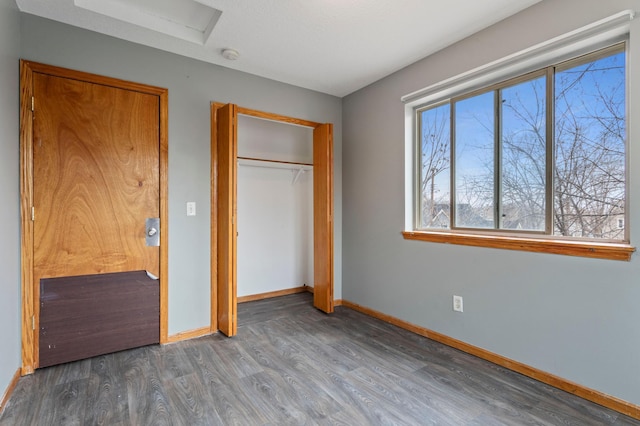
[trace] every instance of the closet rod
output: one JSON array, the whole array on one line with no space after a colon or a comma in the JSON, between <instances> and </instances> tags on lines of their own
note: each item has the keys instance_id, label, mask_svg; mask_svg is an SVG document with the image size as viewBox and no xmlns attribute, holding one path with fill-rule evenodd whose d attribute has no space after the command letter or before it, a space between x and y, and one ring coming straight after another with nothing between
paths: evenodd
<instances>
[{"instance_id":1,"label":"closet rod","mask_svg":"<svg viewBox=\"0 0 640 426\"><path fill-rule=\"evenodd\" d=\"M293 162L273 160L268 160L246 157L238 157L238 165L244 165L252 167L283 169L288 169L295 173L292 181L292 185L295 185L304 172L313 170L313 165L309 163Z\"/></svg>"},{"instance_id":2,"label":"closet rod","mask_svg":"<svg viewBox=\"0 0 640 426\"><path fill-rule=\"evenodd\" d=\"M295 166L306 166L313 167L313 163L303 163L296 161L269 160L263 158L243 157L238 157L238 160L248 160L247 164L254 161L262 163L271 163L284 165ZM299 167L295 167L296 169Z\"/></svg>"}]
</instances>

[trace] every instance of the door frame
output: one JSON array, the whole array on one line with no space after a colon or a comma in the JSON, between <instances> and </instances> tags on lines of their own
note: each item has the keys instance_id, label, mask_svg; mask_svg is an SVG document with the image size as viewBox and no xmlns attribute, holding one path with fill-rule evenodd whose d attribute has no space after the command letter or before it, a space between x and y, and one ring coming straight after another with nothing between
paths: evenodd
<instances>
[{"instance_id":1,"label":"door frame","mask_svg":"<svg viewBox=\"0 0 640 426\"><path fill-rule=\"evenodd\" d=\"M21 224L21 279L22 313L21 352L22 358L21 375L32 374L39 364L38 344L39 314L39 283L33 283L34 254L34 235L32 213L33 199L33 73L39 73L113 87L158 96L159 100L159 200L160 222L160 271L159 283L160 289L160 343L166 343L168 339L168 93L167 89L34 62L20 59L20 202Z\"/></svg>"},{"instance_id":2,"label":"door frame","mask_svg":"<svg viewBox=\"0 0 640 426\"><path fill-rule=\"evenodd\" d=\"M232 273L231 282L219 279L219 249L218 244L220 223L219 212L220 207L219 192L219 168L220 162L218 146L218 111L228 105L232 106L232 122L227 132L237 138L237 115L244 115L267 120L306 127L314 129L314 204L314 281L319 279L323 282L314 283L314 306L327 313L334 312L334 284L333 167L333 125L240 107L232 104L211 102L211 265L211 316L210 331L214 332L219 330L228 336L236 334L237 312L237 289L235 285L235 273ZM225 227L235 233L236 219L235 202L226 207L232 214L232 222ZM227 182L233 194L233 200L237 195L237 176L232 169L233 181ZM235 269L237 260L235 252L229 265L222 266ZM220 312L219 303L227 307L229 312ZM224 296L225 301L218 298L220 294ZM320 266L323 271L316 271Z\"/></svg>"}]
</instances>

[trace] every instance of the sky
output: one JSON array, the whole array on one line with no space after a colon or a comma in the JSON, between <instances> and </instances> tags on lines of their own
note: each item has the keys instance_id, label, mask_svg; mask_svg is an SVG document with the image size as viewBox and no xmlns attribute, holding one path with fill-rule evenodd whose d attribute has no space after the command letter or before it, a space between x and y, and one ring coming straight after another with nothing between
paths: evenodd
<instances>
[{"instance_id":1,"label":"sky","mask_svg":"<svg viewBox=\"0 0 640 426\"><path fill-rule=\"evenodd\" d=\"M621 52L606 57L593 60L581 65L559 66L555 76L556 118L557 128L566 127L567 122L561 122L564 113L570 104L572 116L584 127L589 139L598 140L604 129L603 122L593 118L594 114L603 117L608 114L603 97L624 107L624 78L625 53ZM474 194L464 194L463 182L474 177L483 177L484 181L492 184L493 178L490 171L494 166L495 101L496 90L456 101L454 105L455 116L456 183L459 203L471 199ZM545 93L545 77L543 73L532 79L502 89L501 129L503 137L510 137L511 141L520 141L524 143L531 140L533 126L544 130L545 104L542 100ZM420 112L423 125L422 133L429 133L435 123L450 116L450 103ZM436 177L436 199L449 197L450 170L446 170ZM447 129L441 136L448 138L450 133ZM510 171L505 159L504 171Z\"/></svg>"}]
</instances>

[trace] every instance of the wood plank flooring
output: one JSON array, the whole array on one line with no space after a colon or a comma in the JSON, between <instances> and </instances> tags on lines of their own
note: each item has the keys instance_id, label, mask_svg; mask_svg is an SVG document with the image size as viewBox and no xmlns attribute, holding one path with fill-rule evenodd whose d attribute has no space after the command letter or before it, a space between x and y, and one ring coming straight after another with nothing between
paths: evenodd
<instances>
[{"instance_id":1,"label":"wood plank flooring","mask_svg":"<svg viewBox=\"0 0 640 426\"><path fill-rule=\"evenodd\" d=\"M32 375L21 378L0 419L0 425L361 425L640 425L640 422L487 362L343 307L338 307L333 315L326 315L313 308L311 294L294 295L240 304L238 335L229 339L219 334L163 346L149 346L38 370Z\"/></svg>"}]
</instances>

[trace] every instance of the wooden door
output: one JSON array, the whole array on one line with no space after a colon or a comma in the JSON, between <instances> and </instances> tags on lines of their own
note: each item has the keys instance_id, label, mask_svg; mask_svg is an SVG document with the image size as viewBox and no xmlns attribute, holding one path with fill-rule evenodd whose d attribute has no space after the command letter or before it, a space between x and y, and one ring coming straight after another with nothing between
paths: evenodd
<instances>
[{"instance_id":1,"label":"wooden door","mask_svg":"<svg viewBox=\"0 0 640 426\"><path fill-rule=\"evenodd\" d=\"M34 63L23 63L22 82L22 111L27 96L31 94L32 119L21 126L23 174L22 188L23 214L23 325L32 322L33 330L38 330L39 314L40 282L44 279L146 270L160 279L160 341L166 340L166 266L161 266L160 246L147 246L145 219L150 218L166 219L166 203L161 201L161 192L166 195L166 89L153 88L145 93L144 86ZM23 374L38 366L38 333L34 332L31 340L23 329ZM163 250L162 259L166 258L166 235L161 235ZM161 223L160 233L165 234L166 225Z\"/></svg>"},{"instance_id":2,"label":"wooden door","mask_svg":"<svg viewBox=\"0 0 640 426\"><path fill-rule=\"evenodd\" d=\"M219 331L230 337L236 335L237 331L237 263L236 259L237 249L237 105L229 104L216 110L217 134L217 205L217 316Z\"/></svg>"},{"instance_id":3,"label":"wooden door","mask_svg":"<svg viewBox=\"0 0 640 426\"><path fill-rule=\"evenodd\" d=\"M333 124L320 124L314 129L313 138L313 153L314 175L313 181L314 191L314 203L313 207L314 215L314 306L323 312L330 313L334 311L333 279L334 274L333 261L334 254L333 245L333 215L334 211L333 200Z\"/></svg>"}]
</instances>

